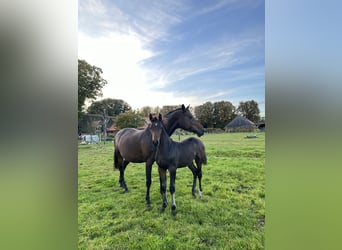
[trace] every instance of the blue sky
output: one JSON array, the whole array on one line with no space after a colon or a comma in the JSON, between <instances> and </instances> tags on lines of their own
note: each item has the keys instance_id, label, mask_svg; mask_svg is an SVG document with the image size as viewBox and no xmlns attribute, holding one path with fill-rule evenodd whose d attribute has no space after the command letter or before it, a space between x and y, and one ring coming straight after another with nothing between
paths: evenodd
<instances>
[{"instance_id":1,"label":"blue sky","mask_svg":"<svg viewBox=\"0 0 342 250\"><path fill-rule=\"evenodd\" d=\"M254 0L234 1L236 0L214 1L160 0L156 1L138 0L134 1L120 0L113 1L105 0L80 0L79 5L79 58L84 60L103 69L103 77L109 82L103 89L103 98L123 99L135 109L147 106L177 105L182 104L194 106L200 105L208 101L230 101L237 107L240 101L254 100L258 102L261 115L265 115L264 38L264 1Z\"/></svg>"}]
</instances>

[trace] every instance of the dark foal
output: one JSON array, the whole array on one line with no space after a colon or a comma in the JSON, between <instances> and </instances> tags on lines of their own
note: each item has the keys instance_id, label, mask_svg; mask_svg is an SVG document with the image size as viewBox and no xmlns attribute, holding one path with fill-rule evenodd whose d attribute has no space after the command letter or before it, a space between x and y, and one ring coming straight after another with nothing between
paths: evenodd
<instances>
[{"instance_id":1,"label":"dark foal","mask_svg":"<svg viewBox=\"0 0 342 250\"><path fill-rule=\"evenodd\" d=\"M199 139L191 137L180 142L176 142L171 139L167 133L164 126L161 114L160 113L158 118L150 116L151 125L149 127L152 136L152 140L157 147L155 158L158 168L160 180L160 191L163 197L162 210L162 213L167 205L166 184L167 186L166 175L166 171L168 170L170 174L170 190L172 202L171 211L174 216L176 208L175 195L175 186L176 172L177 168L188 166L191 170L193 172L194 180L192 192L195 196L196 180L196 175L199 180L199 193L201 197L202 191L201 183L202 173L202 164L207 164L207 159L204 144ZM197 169L194 165L193 161L196 161Z\"/></svg>"},{"instance_id":2,"label":"dark foal","mask_svg":"<svg viewBox=\"0 0 342 250\"><path fill-rule=\"evenodd\" d=\"M124 177L124 172L129 162L140 163L145 162L146 174L146 185L147 189L146 194L146 202L149 207L150 203L150 198L151 174L152 166L155 160L155 146L151 138L151 133L149 129L140 130L132 128L126 128L119 131L115 136L114 167L120 171L120 176L119 183L126 193L128 190ZM165 129L167 134L171 135L178 127L188 131L196 133L198 136L202 136L204 132L203 126L195 119L189 110L189 107L182 106L182 107L169 112L165 116Z\"/></svg>"}]
</instances>

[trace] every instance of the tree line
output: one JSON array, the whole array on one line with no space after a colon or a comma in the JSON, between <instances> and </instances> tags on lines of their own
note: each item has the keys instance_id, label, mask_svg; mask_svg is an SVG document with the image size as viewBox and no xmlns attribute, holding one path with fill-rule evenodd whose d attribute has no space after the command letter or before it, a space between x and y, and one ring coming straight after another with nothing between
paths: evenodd
<instances>
[{"instance_id":1,"label":"tree line","mask_svg":"<svg viewBox=\"0 0 342 250\"><path fill-rule=\"evenodd\" d=\"M145 106L137 110L133 110L129 104L123 100L109 98L98 101L94 101L97 97L102 95L102 88L108 82L101 77L102 69L89 64L84 60L78 60L78 111L79 123L85 114L104 115L102 116L112 117L116 127L120 129L126 127L142 127L145 123L145 118L151 113L157 114L158 113L165 114L174 109L181 107L178 105L171 105L160 107L155 107ZM238 115L241 115L255 123L259 122L261 119L257 101L252 100L241 101L237 108L230 101L208 102L201 105L190 108L192 112L205 128L223 128ZM85 100L92 101L91 105L87 108L85 108Z\"/></svg>"}]
</instances>

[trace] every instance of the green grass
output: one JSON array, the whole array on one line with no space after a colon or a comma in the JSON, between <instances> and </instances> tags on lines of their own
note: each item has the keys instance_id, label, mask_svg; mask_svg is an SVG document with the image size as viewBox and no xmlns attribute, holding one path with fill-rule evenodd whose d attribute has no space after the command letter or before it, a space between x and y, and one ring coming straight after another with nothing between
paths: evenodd
<instances>
[{"instance_id":1,"label":"green grass","mask_svg":"<svg viewBox=\"0 0 342 250\"><path fill-rule=\"evenodd\" d=\"M264 249L265 193L265 134L258 133L257 138L245 139L246 133L225 134L207 134L200 138L205 143L208 160L208 164L203 166L203 176L202 180L203 194L202 198L193 198L191 193L192 179L192 172L187 168L177 169L176 189L177 215L172 217L170 207L170 195L168 191L169 204L164 213L160 213L162 198L159 192L159 178L156 164L153 165L152 176L151 197L152 207L147 209L145 202L145 164L130 163L125 172L125 179L130 192L124 194L118 183L119 171L113 171L113 143L108 143L104 145L79 145L78 150L78 205L79 249L244 249ZM173 138L178 141L178 136Z\"/></svg>"}]
</instances>

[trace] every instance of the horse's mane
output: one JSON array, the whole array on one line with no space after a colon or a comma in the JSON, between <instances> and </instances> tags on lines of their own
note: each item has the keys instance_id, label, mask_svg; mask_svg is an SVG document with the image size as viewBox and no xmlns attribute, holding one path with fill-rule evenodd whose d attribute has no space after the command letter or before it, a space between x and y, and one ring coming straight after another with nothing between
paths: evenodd
<instances>
[{"instance_id":1,"label":"horse's mane","mask_svg":"<svg viewBox=\"0 0 342 250\"><path fill-rule=\"evenodd\" d=\"M163 116L166 116L167 117L176 112L181 111L183 110L181 106L180 108L175 109L170 111Z\"/></svg>"},{"instance_id":2,"label":"horse's mane","mask_svg":"<svg viewBox=\"0 0 342 250\"><path fill-rule=\"evenodd\" d=\"M175 122L180 116L176 114L180 112L181 112L180 114L187 111L188 110L188 106L186 109L184 105L183 105L181 107L170 111L164 115L163 116L163 122L167 131L167 132L170 136L175 130L179 124Z\"/></svg>"},{"instance_id":3,"label":"horse's mane","mask_svg":"<svg viewBox=\"0 0 342 250\"><path fill-rule=\"evenodd\" d=\"M164 115L163 114L163 119L164 123L168 123L173 121L171 121L173 115L177 112L178 112L182 111L183 113L183 108L181 107L170 111ZM172 131L173 133L173 130Z\"/></svg>"}]
</instances>

